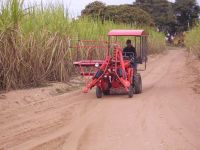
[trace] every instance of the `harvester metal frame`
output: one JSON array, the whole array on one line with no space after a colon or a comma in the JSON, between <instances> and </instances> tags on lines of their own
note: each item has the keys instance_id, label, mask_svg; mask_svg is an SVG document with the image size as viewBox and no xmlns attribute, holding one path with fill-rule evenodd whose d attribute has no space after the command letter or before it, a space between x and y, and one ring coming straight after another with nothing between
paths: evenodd
<instances>
[{"instance_id":1,"label":"harvester metal frame","mask_svg":"<svg viewBox=\"0 0 200 150\"><path fill-rule=\"evenodd\" d=\"M80 67L81 75L91 80L86 80L86 85L83 90L84 93L87 93L91 89L96 86L96 94L97 98L101 98L103 94L108 96L110 93L110 89L113 88L118 89L122 87L127 91L129 97L132 97L134 93L138 94L142 92L142 82L141 75L138 73L139 69L138 70L131 65L134 63L141 64L145 63L145 68L141 70L146 70L147 55L148 49L148 45L147 41L148 35L144 30L111 30L108 34L108 41L101 41L105 44L107 44L107 48L100 46L105 48L106 55L104 60L94 60L90 59L78 61L74 62L74 65ZM139 54L136 60L132 59L125 59L123 56L123 50L118 40L118 37L123 37L135 37L134 41L137 52ZM83 68L91 68L95 66L97 70L91 70L87 69L86 73ZM114 41L112 41L112 37L115 37ZM111 54L111 49L113 49L113 54ZM139 46L137 42L139 38ZM94 45L91 47L93 48L96 46ZM94 42L96 41L88 41L90 42Z\"/></svg>"}]
</instances>

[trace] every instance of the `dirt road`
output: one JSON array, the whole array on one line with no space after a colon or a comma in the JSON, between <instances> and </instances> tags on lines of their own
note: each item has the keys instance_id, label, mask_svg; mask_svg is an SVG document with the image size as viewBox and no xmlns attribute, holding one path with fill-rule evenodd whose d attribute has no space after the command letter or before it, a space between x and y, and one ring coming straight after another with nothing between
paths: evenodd
<instances>
[{"instance_id":1,"label":"dirt road","mask_svg":"<svg viewBox=\"0 0 200 150\"><path fill-rule=\"evenodd\" d=\"M48 92L45 88L10 92L0 99L0 149L5 149L26 150L30 149L37 150L135 150L200 150L200 96L192 90L191 71L186 64L186 52L182 50L171 50L164 55L150 60L147 71L142 73L143 83L143 93L140 95L136 95L131 99L127 98L127 95L117 95L107 96L100 100L96 99L94 92L85 95L77 91L57 96L48 96Z\"/></svg>"}]
</instances>

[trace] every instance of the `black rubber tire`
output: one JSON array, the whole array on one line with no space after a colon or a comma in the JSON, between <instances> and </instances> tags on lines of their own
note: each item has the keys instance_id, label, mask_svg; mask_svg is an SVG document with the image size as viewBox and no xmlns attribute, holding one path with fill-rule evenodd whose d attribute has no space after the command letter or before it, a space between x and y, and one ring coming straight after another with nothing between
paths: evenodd
<instances>
[{"instance_id":1,"label":"black rubber tire","mask_svg":"<svg viewBox=\"0 0 200 150\"><path fill-rule=\"evenodd\" d=\"M96 87L96 97L98 98L102 98L102 95L103 93L100 87Z\"/></svg>"},{"instance_id":2,"label":"black rubber tire","mask_svg":"<svg viewBox=\"0 0 200 150\"><path fill-rule=\"evenodd\" d=\"M129 98L132 98L134 93L134 90L132 84L129 88L128 95Z\"/></svg>"},{"instance_id":3,"label":"black rubber tire","mask_svg":"<svg viewBox=\"0 0 200 150\"><path fill-rule=\"evenodd\" d=\"M140 74L138 72L134 77L134 86L135 94L139 94L142 93L142 79Z\"/></svg>"},{"instance_id":4,"label":"black rubber tire","mask_svg":"<svg viewBox=\"0 0 200 150\"><path fill-rule=\"evenodd\" d=\"M110 90L104 90L103 93L105 95L110 95Z\"/></svg>"}]
</instances>

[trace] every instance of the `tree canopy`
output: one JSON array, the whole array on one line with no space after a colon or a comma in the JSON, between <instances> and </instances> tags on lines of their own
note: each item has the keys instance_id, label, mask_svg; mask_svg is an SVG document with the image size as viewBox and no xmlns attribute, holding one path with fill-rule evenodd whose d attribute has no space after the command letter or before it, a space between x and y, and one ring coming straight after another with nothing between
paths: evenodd
<instances>
[{"instance_id":1,"label":"tree canopy","mask_svg":"<svg viewBox=\"0 0 200 150\"><path fill-rule=\"evenodd\" d=\"M82 9L81 16L89 16L95 18L99 18L103 20L111 20L117 23L136 24L146 24L150 25L154 24L153 21L153 20L149 14L145 11L139 8L132 5L113 5L107 6L103 3L99 1L95 1L87 5L83 11Z\"/></svg>"},{"instance_id":2,"label":"tree canopy","mask_svg":"<svg viewBox=\"0 0 200 150\"><path fill-rule=\"evenodd\" d=\"M136 0L133 4L127 5L106 5L105 3L98 1L93 2L87 5L83 11L82 10L81 16L89 16L93 18L99 18L103 20L112 20L117 23L133 24L146 25L155 25L159 30L164 32L173 34L173 33L185 31L194 26L197 21L199 20L200 8L196 1L197 0L176 0L174 4L166 0Z\"/></svg>"},{"instance_id":3,"label":"tree canopy","mask_svg":"<svg viewBox=\"0 0 200 150\"><path fill-rule=\"evenodd\" d=\"M189 29L189 28L194 26L195 24L199 19L200 7L197 5L196 0L176 0L175 4L174 5L174 9L176 14L177 20L177 30L180 31L184 31Z\"/></svg>"},{"instance_id":4,"label":"tree canopy","mask_svg":"<svg viewBox=\"0 0 200 150\"><path fill-rule=\"evenodd\" d=\"M135 4L134 2L133 4L146 11L151 15L154 20L156 25L160 30L165 32L169 31L170 28L171 30L171 25L172 27L175 23L175 17L174 12L172 6L172 4L166 0L136 0Z\"/></svg>"},{"instance_id":5,"label":"tree canopy","mask_svg":"<svg viewBox=\"0 0 200 150\"><path fill-rule=\"evenodd\" d=\"M98 17L102 17L102 13L103 14L106 7L106 3L105 5L104 3L99 1L95 1L95 2L90 3L86 6L84 10L82 10L81 15L84 16L90 16L95 18Z\"/></svg>"},{"instance_id":6,"label":"tree canopy","mask_svg":"<svg viewBox=\"0 0 200 150\"><path fill-rule=\"evenodd\" d=\"M144 25L144 24L149 25L150 25L154 24L153 20L149 14L145 11L139 8L129 5L121 5L117 6L107 6L104 11L103 17L107 20L112 20L117 23L135 24Z\"/></svg>"}]
</instances>

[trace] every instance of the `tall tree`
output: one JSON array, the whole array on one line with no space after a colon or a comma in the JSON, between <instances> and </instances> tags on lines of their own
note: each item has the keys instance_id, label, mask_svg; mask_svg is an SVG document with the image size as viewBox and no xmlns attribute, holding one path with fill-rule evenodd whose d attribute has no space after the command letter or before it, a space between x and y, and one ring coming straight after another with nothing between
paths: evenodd
<instances>
[{"instance_id":1,"label":"tall tree","mask_svg":"<svg viewBox=\"0 0 200 150\"><path fill-rule=\"evenodd\" d=\"M176 17L173 12L172 3L171 3L166 0L135 0L137 1L133 4L139 7L147 12L151 15L155 22L157 27L162 31L167 32L174 32L174 29L172 29L175 23Z\"/></svg>"},{"instance_id":2,"label":"tall tree","mask_svg":"<svg viewBox=\"0 0 200 150\"><path fill-rule=\"evenodd\" d=\"M115 6L107 6L105 9L104 14L104 18L107 20L112 20L117 23L135 24L142 25L153 25L154 23L151 17L148 13L141 9L133 6L131 5L117 5L119 6L113 5Z\"/></svg>"},{"instance_id":3,"label":"tall tree","mask_svg":"<svg viewBox=\"0 0 200 150\"><path fill-rule=\"evenodd\" d=\"M98 17L102 17L104 11L106 7L106 6L103 2L99 1L95 1L91 3L90 3L86 6L84 10L82 10L81 15L83 16L87 16L96 17L94 18Z\"/></svg>"},{"instance_id":4,"label":"tall tree","mask_svg":"<svg viewBox=\"0 0 200 150\"><path fill-rule=\"evenodd\" d=\"M149 14L145 11L139 8L132 5L111 5L107 6L103 3L98 1L95 1L95 2L88 4L82 12L81 16L89 16L95 18L99 18L103 20L111 20L117 23L135 24L144 25L152 25L154 24L153 20Z\"/></svg>"},{"instance_id":5,"label":"tall tree","mask_svg":"<svg viewBox=\"0 0 200 150\"><path fill-rule=\"evenodd\" d=\"M199 19L200 9L200 8L197 4L196 0L176 0L174 5L175 13L176 11L177 23L177 29L179 32L188 30L189 28L194 26L196 21Z\"/></svg>"}]
</instances>

